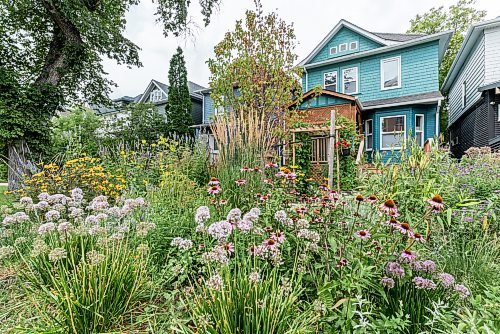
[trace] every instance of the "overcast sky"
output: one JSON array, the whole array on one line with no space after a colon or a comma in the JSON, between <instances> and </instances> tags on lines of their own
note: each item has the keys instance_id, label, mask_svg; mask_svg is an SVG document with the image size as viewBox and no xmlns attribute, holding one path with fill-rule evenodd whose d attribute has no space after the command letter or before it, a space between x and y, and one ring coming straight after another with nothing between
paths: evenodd
<instances>
[{"instance_id":1,"label":"overcast sky","mask_svg":"<svg viewBox=\"0 0 500 334\"><path fill-rule=\"evenodd\" d=\"M183 48L187 65L188 79L204 86L208 85L209 72L206 62L213 54L213 48L223 37L224 33L234 29L235 21L244 17L245 10L254 8L253 0L223 0L219 10L215 12L208 27L203 27L201 16L199 12L198 0L192 0L190 11L193 21L199 23L199 28L195 30L193 38L185 39L163 36L161 26L155 22L154 12L155 6L151 0L142 0L138 6L134 6L127 16L127 28L125 34L128 38L141 48L140 55L143 67L129 69L125 66L118 66L113 61L105 60L105 69L109 74L109 78L119 84L110 97L115 98L125 95L134 96L142 93L152 78L168 84L168 71L170 59L178 45ZM328 33L340 19L345 19L369 31L380 32L405 32L409 26L409 22L416 14L423 13L434 6L449 6L458 0L353 0L349 1L329 0L262 0L265 12L276 11L282 20L294 24L298 45L296 51L300 60L309 54L312 50ZM487 20L500 16L500 0L477 0L477 9L488 9Z\"/></svg>"}]
</instances>

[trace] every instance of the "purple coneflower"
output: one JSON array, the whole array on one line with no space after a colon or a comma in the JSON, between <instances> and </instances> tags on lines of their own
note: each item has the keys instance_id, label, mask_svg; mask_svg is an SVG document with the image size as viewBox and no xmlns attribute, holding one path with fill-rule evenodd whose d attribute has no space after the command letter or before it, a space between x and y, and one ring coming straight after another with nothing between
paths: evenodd
<instances>
[{"instance_id":1,"label":"purple coneflower","mask_svg":"<svg viewBox=\"0 0 500 334\"><path fill-rule=\"evenodd\" d=\"M273 184L273 183L272 179L265 179L262 181L266 184Z\"/></svg>"},{"instance_id":2,"label":"purple coneflower","mask_svg":"<svg viewBox=\"0 0 500 334\"><path fill-rule=\"evenodd\" d=\"M363 196L361 194L357 194L359 195L356 195L355 200L358 202L363 202L365 200Z\"/></svg>"},{"instance_id":3,"label":"purple coneflower","mask_svg":"<svg viewBox=\"0 0 500 334\"><path fill-rule=\"evenodd\" d=\"M208 191L209 194L215 194L219 193L222 189L220 186L216 185L216 186L209 187L207 191Z\"/></svg>"},{"instance_id":4,"label":"purple coneflower","mask_svg":"<svg viewBox=\"0 0 500 334\"><path fill-rule=\"evenodd\" d=\"M440 195L436 194L430 199L426 201L430 204L431 209L432 208L433 213L438 213L442 211L444 208L443 199Z\"/></svg>"},{"instance_id":5,"label":"purple coneflower","mask_svg":"<svg viewBox=\"0 0 500 334\"><path fill-rule=\"evenodd\" d=\"M369 239L371 236L370 232L367 230L360 230L355 233L356 236L362 239Z\"/></svg>"},{"instance_id":6,"label":"purple coneflower","mask_svg":"<svg viewBox=\"0 0 500 334\"><path fill-rule=\"evenodd\" d=\"M246 172L252 169L247 166L245 166L242 168L241 169L242 172Z\"/></svg>"},{"instance_id":7,"label":"purple coneflower","mask_svg":"<svg viewBox=\"0 0 500 334\"><path fill-rule=\"evenodd\" d=\"M220 184L220 181L215 177L211 177L210 182L209 180L208 185L212 186L216 186Z\"/></svg>"},{"instance_id":8,"label":"purple coneflower","mask_svg":"<svg viewBox=\"0 0 500 334\"><path fill-rule=\"evenodd\" d=\"M418 233L414 233L413 237L415 241L419 242L423 242L421 243L425 242L425 239L422 234Z\"/></svg>"},{"instance_id":9,"label":"purple coneflower","mask_svg":"<svg viewBox=\"0 0 500 334\"><path fill-rule=\"evenodd\" d=\"M271 238L264 240L262 243L265 247L269 249L273 249L277 247L278 246L278 242L275 240Z\"/></svg>"},{"instance_id":10,"label":"purple coneflower","mask_svg":"<svg viewBox=\"0 0 500 334\"><path fill-rule=\"evenodd\" d=\"M379 206L379 207L381 211L387 214L395 217L399 215L398 212L397 207L393 199L388 199L383 203Z\"/></svg>"},{"instance_id":11,"label":"purple coneflower","mask_svg":"<svg viewBox=\"0 0 500 334\"><path fill-rule=\"evenodd\" d=\"M270 238L276 240L279 244L283 243L285 239L285 235L284 232L278 230L278 231L272 233L270 237Z\"/></svg>"},{"instance_id":12,"label":"purple coneflower","mask_svg":"<svg viewBox=\"0 0 500 334\"><path fill-rule=\"evenodd\" d=\"M268 163L264 166L267 168L278 168L278 164L276 163L271 162L269 163Z\"/></svg>"},{"instance_id":13,"label":"purple coneflower","mask_svg":"<svg viewBox=\"0 0 500 334\"><path fill-rule=\"evenodd\" d=\"M404 261L411 262L415 259L416 256L414 252L413 253L410 249L406 249L401 253L401 257L402 257Z\"/></svg>"},{"instance_id":14,"label":"purple coneflower","mask_svg":"<svg viewBox=\"0 0 500 334\"><path fill-rule=\"evenodd\" d=\"M223 249L227 252L230 253L234 253L235 249L234 244L232 243L226 243L222 245Z\"/></svg>"},{"instance_id":15,"label":"purple coneflower","mask_svg":"<svg viewBox=\"0 0 500 334\"><path fill-rule=\"evenodd\" d=\"M235 181L236 185L240 186L245 185L247 181L244 179L240 179Z\"/></svg>"},{"instance_id":16,"label":"purple coneflower","mask_svg":"<svg viewBox=\"0 0 500 334\"><path fill-rule=\"evenodd\" d=\"M347 266L349 263L349 261L347 259L343 258L341 259L340 259L336 266L338 268Z\"/></svg>"},{"instance_id":17,"label":"purple coneflower","mask_svg":"<svg viewBox=\"0 0 500 334\"><path fill-rule=\"evenodd\" d=\"M397 227L401 233L410 236L412 236L412 232L409 224L405 222L400 224Z\"/></svg>"},{"instance_id":18,"label":"purple coneflower","mask_svg":"<svg viewBox=\"0 0 500 334\"><path fill-rule=\"evenodd\" d=\"M368 196L366 199L367 202L373 203L377 201L377 197L376 196L372 194L373 195Z\"/></svg>"},{"instance_id":19,"label":"purple coneflower","mask_svg":"<svg viewBox=\"0 0 500 334\"><path fill-rule=\"evenodd\" d=\"M299 208L296 208L295 211L299 214L303 214L307 212L307 209L303 207Z\"/></svg>"}]
</instances>

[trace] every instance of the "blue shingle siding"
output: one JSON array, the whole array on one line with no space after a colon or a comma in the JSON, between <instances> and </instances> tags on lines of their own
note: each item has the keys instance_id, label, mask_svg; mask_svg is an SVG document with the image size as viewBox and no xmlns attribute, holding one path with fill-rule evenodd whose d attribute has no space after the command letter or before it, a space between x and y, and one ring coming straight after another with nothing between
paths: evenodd
<instances>
[{"instance_id":1,"label":"blue shingle siding","mask_svg":"<svg viewBox=\"0 0 500 334\"><path fill-rule=\"evenodd\" d=\"M307 87L309 90L318 85L323 86L323 77L325 72L338 71L338 88L341 93L343 86L342 77L342 69L358 66L359 88L359 93L355 94L362 102L417 94L439 90L438 77L438 71L439 67L438 58L439 46L438 41L431 42L398 50L370 56L361 59L328 65L308 70L308 83ZM386 90L381 90L381 69L380 60L388 58L395 57L401 55L401 75L402 77L401 88Z\"/></svg>"},{"instance_id":2,"label":"blue shingle siding","mask_svg":"<svg viewBox=\"0 0 500 334\"><path fill-rule=\"evenodd\" d=\"M346 55L357 52L365 51L376 48L380 47L382 45L355 32L349 29L350 28L342 27L318 53L310 62L311 63L322 61L328 59ZM358 48L355 50L349 50L349 44L354 41L358 42ZM339 45L347 42L347 50L343 52L339 52ZM333 55L330 55L330 47L337 47L337 54Z\"/></svg>"},{"instance_id":3,"label":"blue shingle siding","mask_svg":"<svg viewBox=\"0 0 500 334\"><path fill-rule=\"evenodd\" d=\"M210 93L205 93L203 96L204 101L203 110L203 123L209 123L209 122L211 118L214 113L214 104L212 99L209 94Z\"/></svg>"},{"instance_id":4,"label":"blue shingle siding","mask_svg":"<svg viewBox=\"0 0 500 334\"><path fill-rule=\"evenodd\" d=\"M485 75L485 67L484 58L485 50L484 35L482 35L480 39L478 39L467 60L462 67L461 71L450 88L449 93L449 124L452 124L472 106L480 99L482 93L477 90L483 84ZM462 107L462 86L463 82L466 82L466 103L465 107Z\"/></svg>"}]
</instances>

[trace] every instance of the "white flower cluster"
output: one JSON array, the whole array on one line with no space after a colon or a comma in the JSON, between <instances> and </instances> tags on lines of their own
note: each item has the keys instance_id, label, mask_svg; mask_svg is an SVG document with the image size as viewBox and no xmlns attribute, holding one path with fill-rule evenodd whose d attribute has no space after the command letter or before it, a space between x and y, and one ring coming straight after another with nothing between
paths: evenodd
<instances>
[{"instance_id":1,"label":"white flower cluster","mask_svg":"<svg viewBox=\"0 0 500 334\"><path fill-rule=\"evenodd\" d=\"M216 245L212 251L206 252L202 254L202 261L205 263L210 263L215 262L221 264L227 264L229 261L229 255L227 251L220 245Z\"/></svg>"},{"instance_id":2,"label":"white flower cluster","mask_svg":"<svg viewBox=\"0 0 500 334\"><path fill-rule=\"evenodd\" d=\"M207 230L207 233L217 240L220 240L228 238L231 234L233 229L233 226L227 221L218 221L220 222L215 222L210 225Z\"/></svg>"},{"instance_id":3,"label":"white flower cluster","mask_svg":"<svg viewBox=\"0 0 500 334\"><path fill-rule=\"evenodd\" d=\"M192 248L193 247L193 243L192 241L188 239L184 239L180 237L177 237L172 240L170 245L178 248L182 251L186 251Z\"/></svg>"},{"instance_id":4,"label":"white flower cluster","mask_svg":"<svg viewBox=\"0 0 500 334\"><path fill-rule=\"evenodd\" d=\"M318 243L320 240L320 235L318 232L303 228L304 229L300 229L297 233L297 237L305 239L310 241L314 243Z\"/></svg>"},{"instance_id":5,"label":"white flower cluster","mask_svg":"<svg viewBox=\"0 0 500 334\"><path fill-rule=\"evenodd\" d=\"M26 213L22 212L18 212L12 215L9 215L4 218L2 222L2 225L7 226L12 224L25 222L30 220L29 216Z\"/></svg>"}]
</instances>

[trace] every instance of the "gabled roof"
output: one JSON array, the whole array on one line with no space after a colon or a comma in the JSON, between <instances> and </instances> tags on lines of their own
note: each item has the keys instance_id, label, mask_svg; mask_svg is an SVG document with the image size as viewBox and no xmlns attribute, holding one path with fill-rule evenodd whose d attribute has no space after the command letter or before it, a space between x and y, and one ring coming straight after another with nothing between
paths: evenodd
<instances>
[{"instance_id":1,"label":"gabled roof","mask_svg":"<svg viewBox=\"0 0 500 334\"><path fill-rule=\"evenodd\" d=\"M144 93L138 96L139 98L138 102L144 102L147 98L150 95L146 94L155 87L159 88L165 95L166 96L168 96L168 85L153 79L152 79L150 83L148 85ZM201 90L205 89L204 87L195 83L191 81L188 81L188 88L191 98L202 99L202 95L198 92Z\"/></svg>"},{"instance_id":2,"label":"gabled roof","mask_svg":"<svg viewBox=\"0 0 500 334\"><path fill-rule=\"evenodd\" d=\"M449 42L454 31L452 30L451 30L429 35L417 36L406 41L402 42L391 42L391 44L361 52L353 53L313 63L307 64L307 62L310 56L303 61L298 65L302 65L305 69L318 67L330 64L342 62L350 60L374 55L386 52L417 45L434 41L439 41L438 61L441 62ZM390 41L386 40L384 41L388 42Z\"/></svg>"},{"instance_id":3,"label":"gabled roof","mask_svg":"<svg viewBox=\"0 0 500 334\"><path fill-rule=\"evenodd\" d=\"M148 85L146 89L142 95L139 101L140 102L145 102L145 101L149 96L149 94L148 93L156 87L157 88L165 94L165 96L167 96L168 90L168 86L156 80L152 79Z\"/></svg>"},{"instance_id":4,"label":"gabled roof","mask_svg":"<svg viewBox=\"0 0 500 334\"><path fill-rule=\"evenodd\" d=\"M455 80L460 72L464 64L467 60L470 54L474 47L476 42L484 32L485 28L490 28L500 26L500 17L490 20L477 23L472 25L469 29L465 37L461 47L457 54L457 56L451 66L447 76L442 86L442 90L445 92L448 92L452 84Z\"/></svg>"},{"instance_id":5,"label":"gabled roof","mask_svg":"<svg viewBox=\"0 0 500 334\"><path fill-rule=\"evenodd\" d=\"M358 98L354 96L328 90L322 89L318 92L318 90L316 89L312 89L302 95L302 101L303 101L309 98L313 98L317 96L324 95L326 95L346 100L346 103L350 103L355 102L361 110L361 104ZM285 110L295 105L298 101L297 100L285 106Z\"/></svg>"},{"instance_id":6,"label":"gabled roof","mask_svg":"<svg viewBox=\"0 0 500 334\"><path fill-rule=\"evenodd\" d=\"M316 47L304 60L299 63L300 67L306 64L314 58L332 38L336 35L338 31L345 27L365 37L381 44L386 45L391 44L391 42L380 37L375 34L370 32L351 23L343 19L341 19L328 34Z\"/></svg>"}]
</instances>

